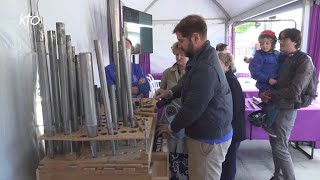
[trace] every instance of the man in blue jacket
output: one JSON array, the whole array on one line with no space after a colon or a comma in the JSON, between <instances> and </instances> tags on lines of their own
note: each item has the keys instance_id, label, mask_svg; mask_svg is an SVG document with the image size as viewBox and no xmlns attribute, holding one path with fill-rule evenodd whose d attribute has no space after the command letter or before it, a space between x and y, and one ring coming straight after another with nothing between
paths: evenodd
<instances>
[{"instance_id":1,"label":"man in blue jacket","mask_svg":"<svg viewBox=\"0 0 320 180\"><path fill-rule=\"evenodd\" d=\"M181 20L172 33L176 33L179 45L190 59L187 65L185 75L179 80L178 85L174 86L171 90L165 90L159 89L156 93L156 98L181 97L182 106L172 122L168 127L168 131L177 132L185 127L186 140L189 156L188 160L189 172L189 176L190 180L216 180L220 179L222 166L222 162L225 160L225 156L230 145L233 132L231 124L233 113L233 109L231 92L227 81L219 61L215 50L207 39L207 26L203 18L197 15L189 15Z\"/></svg>"}]
</instances>

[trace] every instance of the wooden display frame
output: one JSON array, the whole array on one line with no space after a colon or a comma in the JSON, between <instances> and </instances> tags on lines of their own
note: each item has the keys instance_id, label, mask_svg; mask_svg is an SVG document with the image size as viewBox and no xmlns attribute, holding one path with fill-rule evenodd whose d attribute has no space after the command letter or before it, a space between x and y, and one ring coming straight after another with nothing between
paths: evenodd
<instances>
[{"instance_id":1,"label":"wooden display frame","mask_svg":"<svg viewBox=\"0 0 320 180\"><path fill-rule=\"evenodd\" d=\"M168 156L167 152L153 152L152 153L156 122L156 113L150 111L150 110L141 109L134 112L138 124L137 128L126 127L119 125L118 134L108 135L105 121L102 122L102 126L99 130L99 135L96 137L90 138L86 136L86 127L80 127L80 130L69 135L57 134L55 136L49 137L45 135L39 137L39 140L65 141L76 142L81 146L80 151L77 155L70 159L70 154L57 155L55 154L53 159L46 157L41 160L36 173L37 175L37 180L104 180L108 179L117 180L168 180ZM104 144L95 158L92 158L90 149L88 145L90 141L95 141ZM115 156L112 156L111 148L109 144L110 140L118 142ZM142 123L146 121L146 125ZM155 101L151 102L154 103L155 108ZM121 131L127 131L122 133Z\"/></svg>"}]
</instances>

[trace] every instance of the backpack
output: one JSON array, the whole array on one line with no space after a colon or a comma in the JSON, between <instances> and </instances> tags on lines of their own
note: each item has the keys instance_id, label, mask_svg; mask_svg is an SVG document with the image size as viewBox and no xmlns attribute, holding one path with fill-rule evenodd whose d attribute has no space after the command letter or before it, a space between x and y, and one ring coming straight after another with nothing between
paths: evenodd
<instances>
[{"instance_id":1,"label":"backpack","mask_svg":"<svg viewBox=\"0 0 320 180\"><path fill-rule=\"evenodd\" d=\"M296 102L294 106L295 106L295 109L299 109L301 108L308 107L317 96L316 88L317 88L318 81L317 81L315 65L314 67L311 57L308 54L307 56L308 58L311 62L313 66L313 73L311 78L308 84L302 91L300 96L301 100L301 102ZM294 61L293 65L293 69L296 70L298 65L297 61Z\"/></svg>"}]
</instances>

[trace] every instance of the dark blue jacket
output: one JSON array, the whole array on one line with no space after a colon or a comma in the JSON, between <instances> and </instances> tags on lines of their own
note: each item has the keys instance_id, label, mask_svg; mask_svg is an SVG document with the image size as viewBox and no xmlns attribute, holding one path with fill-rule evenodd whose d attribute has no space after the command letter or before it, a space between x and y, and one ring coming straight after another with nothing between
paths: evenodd
<instances>
[{"instance_id":1,"label":"dark blue jacket","mask_svg":"<svg viewBox=\"0 0 320 180\"><path fill-rule=\"evenodd\" d=\"M174 97L181 97L182 106L171 124L171 128L175 133L184 128L187 136L194 139L209 140L221 138L232 132L232 128L231 124L233 113L233 109L231 92L224 73L222 69L215 50L211 45L209 41L207 41L198 53L191 58L192 62L187 65L185 75L179 80L178 84L171 89Z\"/></svg>"},{"instance_id":2,"label":"dark blue jacket","mask_svg":"<svg viewBox=\"0 0 320 180\"><path fill-rule=\"evenodd\" d=\"M257 80L256 85L256 86L259 90L261 92L272 89L271 85L268 83L269 79L270 78L277 79L279 75L279 60L283 54L278 51L275 50L271 52L265 52L261 50L257 50L249 66L249 68L251 75L253 79Z\"/></svg>"}]
</instances>

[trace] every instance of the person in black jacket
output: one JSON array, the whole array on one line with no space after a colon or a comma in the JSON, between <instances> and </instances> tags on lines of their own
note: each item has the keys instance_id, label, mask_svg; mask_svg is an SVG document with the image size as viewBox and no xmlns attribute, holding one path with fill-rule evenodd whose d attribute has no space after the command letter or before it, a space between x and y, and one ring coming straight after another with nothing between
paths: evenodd
<instances>
[{"instance_id":1,"label":"person in black jacket","mask_svg":"<svg viewBox=\"0 0 320 180\"><path fill-rule=\"evenodd\" d=\"M189 155L188 159L189 175L189 180L215 180L220 179L222 169L222 165L233 135L233 130L231 125L233 109L231 92L223 70L222 69L215 50L207 39L207 26L203 18L197 15L189 15L181 20L175 27L173 31L176 35L180 46L189 58L186 68L185 74L179 81L177 85L168 90L159 89L156 93L156 99L172 97L177 98L181 97L181 101L182 105L172 122L167 127L170 132L178 132L185 127L187 149Z\"/></svg>"},{"instance_id":2,"label":"person in black jacket","mask_svg":"<svg viewBox=\"0 0 320 180\"><path fill-rule=\"evenodd\" d=\"M232 94L233 104L233 112L232 125L234 133L233 135L231 144L226 155L225 160L222 165L222 169L221 180L234 180L236 173L236 154L241 142L246 139L245 118L245 100L243 92L240 84L237 78L232 71L233 61L233 56L229 53L220 52L218 55L222 68L225 72L226 77Z\"/></svg>"}]
</instances>

